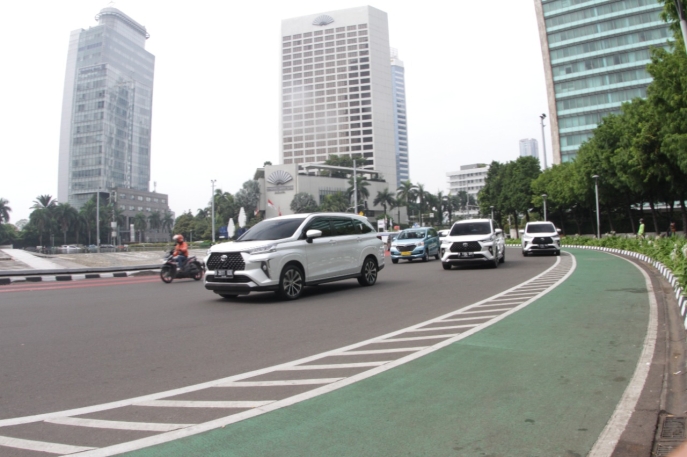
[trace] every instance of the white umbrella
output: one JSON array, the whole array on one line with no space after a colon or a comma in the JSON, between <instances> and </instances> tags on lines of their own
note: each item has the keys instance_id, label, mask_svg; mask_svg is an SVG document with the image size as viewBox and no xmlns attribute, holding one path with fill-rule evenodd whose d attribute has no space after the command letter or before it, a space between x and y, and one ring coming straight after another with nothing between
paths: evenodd
<instances>
[{"instance_id":1,"label":"white umbrella","mask_svg":"<svg viewBox=\"0 0 687 457\"><path fill-rule=\"evenodd\" d=\"M233 237L235 233L235 227L233 219L230 218L229 220L227 229L229 238L233 238Z\"/></svg>"},{"instance_id":2,"label":"white umbrella","mask_svg":"<svg viewBox=\"0 0 687 457\"><path fill-rule=\"evenodd\" d=\"M240 210L238 217L238 224L240 228L243 228L245 226L246 222L246 215L245 211L243 207L241 207Z\"/></svg>"}]
</instances>

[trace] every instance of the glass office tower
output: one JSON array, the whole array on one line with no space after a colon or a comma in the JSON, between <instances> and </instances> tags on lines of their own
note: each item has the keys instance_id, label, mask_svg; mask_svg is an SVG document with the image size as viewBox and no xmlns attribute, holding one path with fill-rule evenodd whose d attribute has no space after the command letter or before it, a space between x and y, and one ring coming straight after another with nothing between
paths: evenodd
<instances>
[{"instance_id":1,"label":"glass office tower","mask_svg":"<svg viewBox=\"0 0 687 457\"><path fill-rule=\"evenodd\" d=\"M591 136L594 129L605 115L619 112L622 103L638 97L643 98L651 78L646 69L650 59L651 47L665 47L672 36L668 26L660 17L663 6L655 0L535 0L546 78L553 150L553 163L567 162L573 159L581 144Z\"/></svg>"},{"instance_id":2,"label":"glass office tower","mask_svg":"<svg viewBox=\"0 0 687 457\"><path fill-rule=\"evenodd\" d=\"M78 208L99 191L106 195L115 188L124 188L149 191L151 128L154 64L154 56L145 50L145 41L149 36L145 28L116 8L109 7L101 10L96 17L97 26L72 32L70 38L63 102L58 173L58 202L68 202Z\"/></svg>"},{"instance_id":3,"label":"glass office tower","mask_svg":"<svg viewBox=\"0 0 687 457\"><path fill-rule=\"evenodd\" d=\"M403 62L399 59L397 50L392 48L391 51L392 88L394 116L394 130L396 165L396 172L397 184L409 180L409 167L408 144L407 121L405 90L404 67Z\"/></svg>"}]
</instances>

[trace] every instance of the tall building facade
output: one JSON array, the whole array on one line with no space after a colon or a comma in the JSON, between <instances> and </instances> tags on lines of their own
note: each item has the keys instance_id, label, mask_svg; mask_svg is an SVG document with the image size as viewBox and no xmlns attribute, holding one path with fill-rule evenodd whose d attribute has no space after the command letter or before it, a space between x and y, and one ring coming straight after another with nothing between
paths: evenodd
<instances>
[{"instance_id":1,"label":"tall building facade","mask_svg":"<svg viewBox=\"0 0 687 457\"><path fill-rule=\"evenodd\" d=\"M372 7L366 6L305 16L282 21L282 56L280 138L280 161L284 164L299 164L322 163L331 155L346 155L361 154L363 161L356 166L380 172L392 191L397 188L394 130L393 87L389 61L389 45L388 22L386 13Z\"/></svg>"},{"instance_id":2,"label":"tall building facade","mask_svg":"<svg viewBox=\"0 0 687 457\"><path fill-rule=\"evenodd\" d=\"M537 17L546 77L554 163L566 162L573 159L581 144L591 136L593 130L605 115L619 112L622 103L638 97L645 97L647 87L652 80L645 67L650 61L650 48L655 47L665 47L672 36L667 24L661 20L662 3L652 0L534 0Z\"/></svg>"},{"instance_id":3,"label":"tall building facade","mask_svg":"<svg viewBox=\"0 0 687 457\"><path fill-rule=\"evenodd\" d=\"M446 174L449 179L449 195L455 195L462 191L472 196L477 200L477 195L481 189L485 186L485 180L490 166L486 164L471 164L460 166L460 171L447 172Z\"/></svg>"},{"instance_id":4,"label":"tall building facade","mask_svg":"<svg viewBox=\"0 0 687 457\"><path fill-rule=\"evenodd\" d=\"M396 163L396 179L398 183L410 180L409 173L409 165L408 142L407 120L404 67L403 63L398 57L398 53L396 49L391 49L392 92L393 96L394 124L394 136Z\"/></svg>"},{"instance_id":5,"label":"tall building facade","mask_svg":"<svg viewBox=\"0 0 687 457\"><path fill-rule=\"evenodd\" d=\"M523 139L519 141L519 149L520 157L532 157L539 158L538 151L538 143L536 139Z\"/></svg>"},{"instance_id":6,"label":"tall building facade","mask_svg":"<svg viewBox=\"0 0 687 457\"><path fill-rule=\"evenodd\" d=\"M58 170L58 202L68 202L78 208L100 191L105 197L115 188L133 189L148 192L150 179L152 98L155 57L144 48L149 35L144 27L116 8L106 7L96 15L98 25L90 28L73 31L70 36L63 101Z\"/></svg>"}]
</instances>

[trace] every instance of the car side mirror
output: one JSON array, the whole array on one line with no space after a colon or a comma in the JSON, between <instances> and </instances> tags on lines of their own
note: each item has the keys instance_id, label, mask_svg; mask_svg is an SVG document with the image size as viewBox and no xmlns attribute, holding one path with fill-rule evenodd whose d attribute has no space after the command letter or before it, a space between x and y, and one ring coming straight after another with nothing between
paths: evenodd
<instances>
[{"instance_id":1,"label":"car side mirror","mask_svg":"<svg viewBox=\"0 0 687 457\"><path fill-rule=\"evenodd\" d=\"M561 229L557 229L557 233L560 234L562 233L562 230Z\"/></svg>"},{"instance_id":2,"label":"car side mirror","mask_svg":"<svg viewBox=\"0 0 687 457\"><path fill-rule=\"evenodd\" d=\"M308 230L306 233L306 242L311 243L314 238L317 238L322 236L322 232L323 231L311 229L313 230Z\"/></svg>"},{"instance_id":3,"label":"car side mirror","mask_svg":"<svg viewBox=\"0 0 687 457\"><path fill-rule=\"evenodd\" d=\"M495 229L495 234L497 235L501 235L503 234L503 230L501 229Z\"/></svg>"}]
</instances>

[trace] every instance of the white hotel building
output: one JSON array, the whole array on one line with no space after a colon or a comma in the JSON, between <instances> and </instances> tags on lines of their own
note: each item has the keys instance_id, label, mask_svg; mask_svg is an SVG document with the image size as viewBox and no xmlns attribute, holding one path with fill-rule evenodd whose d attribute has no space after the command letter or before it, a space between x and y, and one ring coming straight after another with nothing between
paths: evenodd
<instances>
[{"instance_id":1,"label":"white hotel building","mask_svg":"<svg viewBox=\"0 0 687 457\"><path fill-rule=\"evenodd\" d=\"M357 167L378 171L393 192L397 187L397 166L396 161L392 78L387 14L370 6L320 13L282 21L282 68L280 132L280 163L305 165L324 162L332 154L341 155L362 154L363 160Z\"/></svg>"}]
</instances>

